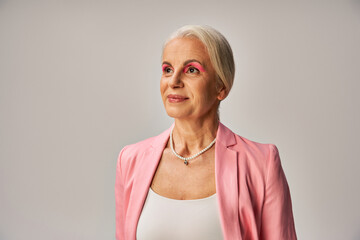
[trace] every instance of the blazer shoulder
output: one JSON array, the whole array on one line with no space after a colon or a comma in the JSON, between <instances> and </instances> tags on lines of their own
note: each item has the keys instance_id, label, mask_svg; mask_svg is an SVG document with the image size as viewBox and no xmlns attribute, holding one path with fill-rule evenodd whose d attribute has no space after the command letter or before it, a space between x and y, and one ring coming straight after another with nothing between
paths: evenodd
<instances>
[{"instance_id":1,"label":"blazer shoulder","mask_svg":"<svg viewBox=\"0 0 360 240\"><path fill-rule=\"evenodd\" d=\"M237 143L234 147L235 147L237 152L242 156L241 158L242 164L246 165L251 177L251 178L255 177L259 179L259 177L264 184L265 187L266 178L267 180L269 173L273 171L272 169L278 165L281 165L278 150L275 144L269 143L262 143L250 140L244 137L235 134L235 136Z\"/></svg>"},{"instance_id":2,"label":"blazer shoulder","mask_svg":"<svg viewBox=\"0 0 360 240\"><path fill-rule=\"evenodd\" d=\"M124 151L123 155L126 156L136 154L140 154L145 150L150 147L151 147L152 143L156 137L157 136L154 136L131 144L125 145L121 151Z\"/></svg>"},{"instance_id":3,"label":"blazer shoulder","mask_svg":"<svg viewBox=\"0 0 360 240\"><path fill-rule=\"evenodd\" d=\"M120 164L126 167L127 166L135 164L136 160L143 155L145 151L146 151L150 148L157 146L157 145L162 143L166 140L167 136L168 130L166 130L161 133L155 136L147 138L138 142L126 145L122 148L119 154L118 159L118 164Z\"/></svg>"},{"instance_id":4,"label":"blazer shoulder","mask_svg":"<svg viewBox=\"0 0 360 240\"><path fill-rule=\"evenodd\" d=\"M278 150L275 144L269 143L262 143L251 140L248 139L244 137L234 133L235 134L236 142L237 142L236 147L247 153L252 154L254 154L260 156L268 157L270 155L268 154L278 153Z\"/></svg>"}]
</instances>

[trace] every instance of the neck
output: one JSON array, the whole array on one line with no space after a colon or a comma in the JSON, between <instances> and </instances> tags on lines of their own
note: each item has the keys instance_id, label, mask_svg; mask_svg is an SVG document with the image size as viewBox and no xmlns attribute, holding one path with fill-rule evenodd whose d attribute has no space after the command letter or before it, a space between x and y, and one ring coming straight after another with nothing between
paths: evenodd
<instances>
[{"instance_id":1,"label":"neck","mask_svg":"<svg viewBox=\"0 0 360 240\"><path fill-rule=\"evenodd\" d=\"M183 156L190 156L197 153L206 147L215 139L219 123L219 121L217 117L210 119L201 119L191 120L175 119L175 125L173 131L173 142L176 152Z\"/></svg>"}]
</instances>

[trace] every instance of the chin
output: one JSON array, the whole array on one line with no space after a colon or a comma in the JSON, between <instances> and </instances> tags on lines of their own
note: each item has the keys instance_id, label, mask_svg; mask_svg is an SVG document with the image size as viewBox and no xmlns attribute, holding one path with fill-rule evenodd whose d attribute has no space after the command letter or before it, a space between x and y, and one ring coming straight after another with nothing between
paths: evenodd
<instances>
[{"instance_id":1,"label":"chin","mask_svg":"<svg viewBox=\"0 0 360 240\"><path fill-rule=\"evenodd\" d=\"M183 111L173 110L175 109L169 110L167 109L166 111L168 116L172 118L183 118L189 115L189 114Z\"/></svg>"}]
</instances>

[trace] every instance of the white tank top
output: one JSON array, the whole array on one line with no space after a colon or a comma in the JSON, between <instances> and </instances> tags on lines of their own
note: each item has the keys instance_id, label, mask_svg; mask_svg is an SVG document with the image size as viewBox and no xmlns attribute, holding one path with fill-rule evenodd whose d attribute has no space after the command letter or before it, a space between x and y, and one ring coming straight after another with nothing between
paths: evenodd
<instances>
[{"instance_id":1,"label":"white tank top","mask_svg":"<svg viewBox=\"0 0 360 240\"><path fill-rule=\"evenodd\" d=\"M196 240L202 239L213 240L218 240L223 239L218 208L216 193L213 195L202 199L186 200L178 200L164 197L156 193L150 188L139 219L136 235L137 240Z\"/></svg>"}]
</instances>

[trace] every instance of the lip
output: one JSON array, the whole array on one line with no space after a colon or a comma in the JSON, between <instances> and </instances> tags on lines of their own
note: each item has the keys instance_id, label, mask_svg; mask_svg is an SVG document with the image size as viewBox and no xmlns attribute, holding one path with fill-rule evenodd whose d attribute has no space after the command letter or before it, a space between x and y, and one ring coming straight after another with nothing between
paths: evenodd
<instances>
[{"instance_id":1,"label":"lip","mask_svg":"<svg viewBox=\"0 0 360 240\"><path fill-rule=\"evenodd\" d=\"M173 94L169 94L167 97L170 103L171 102L173 103L182 102L188 99L187 97L181 95Z\"/></svg>"}]
</instances>

